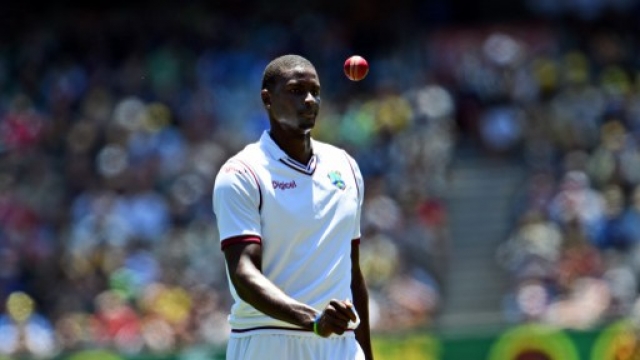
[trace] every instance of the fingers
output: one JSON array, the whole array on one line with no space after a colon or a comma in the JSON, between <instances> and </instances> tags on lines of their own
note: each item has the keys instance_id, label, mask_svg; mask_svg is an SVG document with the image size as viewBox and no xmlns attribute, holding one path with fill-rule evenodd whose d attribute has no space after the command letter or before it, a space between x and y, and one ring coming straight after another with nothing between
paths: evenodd
<instances>
[{"instance_id":1,"label":"fingers","mask_svg":"<svg viewBox=\"0 0 640 360\"><path fill-rule=\"evenodd\" d=\"M358 320L358 316L354 306L348 298L346 301L345 299L345 303L349 311L350 317L349 315L350 320L354 322Z\"/></svg>"},{"instance_id":2,"label":"fingers","mask_svg":"<svg viewBox=\"0 0 640 360\"><path fill-rule=\"evenodd\" d=\"M348 300L344 301L332 299L323 312L319 320L320 329L322 334L329 333L333 333L341 335L349 328L349 322L358 320L352 304Z\"/></svg>"},{"instance_id":3,"label":"fingers","mask_svg":"<svg viewBox=\"0 0 640 360\"><path fill-rule=\"evenodd\" d=\"M330 301L328 308L331 306L335 309L339 317L344 318L348 321L355 321L357 318L353 304L347 299L343 301L334 299Z\"/></svg>"}]
</instances>

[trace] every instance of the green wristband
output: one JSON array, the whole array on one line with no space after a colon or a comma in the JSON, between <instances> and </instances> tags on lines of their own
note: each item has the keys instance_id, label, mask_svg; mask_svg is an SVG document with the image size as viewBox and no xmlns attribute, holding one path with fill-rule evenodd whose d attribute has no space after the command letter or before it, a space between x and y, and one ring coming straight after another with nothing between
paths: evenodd
<instances>
[{"instance_id":1,"label":"green wristband","mask_svg":"<svg viewBox=\"0 0 640 360\"><path fill-rule=\"evenodd\" d=\"M313 332L317 335L322 337L322 336L319 331L319 320L321 316L321 314L319 314L314 321L313 326Z\"/></svg>"}]
</instances>

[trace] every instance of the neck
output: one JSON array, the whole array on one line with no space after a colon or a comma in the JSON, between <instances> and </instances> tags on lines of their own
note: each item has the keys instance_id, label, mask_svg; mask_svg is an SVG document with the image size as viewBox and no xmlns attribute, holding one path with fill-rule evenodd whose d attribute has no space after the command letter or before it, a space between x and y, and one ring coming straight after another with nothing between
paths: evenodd
<instances>
[{"instance_id":1,"label":"neck","mask_svg":"<svg viewBox=\"0 0 640 360\"><path fill-rule=\"evenodd\" d=\"M303 164L307 164L311 158L312 154L311 141L310 133L294 137L290 136L282 137L280 133L274 131L270 131L269 134L277 145L291 158Z\"/></svg>"}]
</instances>

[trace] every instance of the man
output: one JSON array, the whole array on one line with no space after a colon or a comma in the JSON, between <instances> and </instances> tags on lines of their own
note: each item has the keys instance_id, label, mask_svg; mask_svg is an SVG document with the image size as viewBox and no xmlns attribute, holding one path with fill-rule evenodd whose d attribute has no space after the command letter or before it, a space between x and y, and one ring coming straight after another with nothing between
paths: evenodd
<instances>
[{"instance_id":1,"label":"man","mask_svg":"<svg viewBox=\"0 0 640 360\"><path fill-rule=\"evenodd\" d=\"M310 135L320 107L320 82L314 66L305 58L295 55L286 55L277 58L267 65L263 78L261 97L270 121L270 129L264 132L258 142L249 145L226 162L216 178L213 195L213 208L216 216L234 302L229 319L232 330L227 349L227 359L357 360L372 359L368 318L368 295L359 265L360 215L363 198L363 180L357 164L344 150L312 139Z\"/></svg>"}]
</instances>

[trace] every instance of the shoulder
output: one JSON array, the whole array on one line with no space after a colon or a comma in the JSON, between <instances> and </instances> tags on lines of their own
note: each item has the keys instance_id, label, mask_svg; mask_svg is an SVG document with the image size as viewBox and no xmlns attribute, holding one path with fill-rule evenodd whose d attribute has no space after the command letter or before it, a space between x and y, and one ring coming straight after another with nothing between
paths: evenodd
<instances>
[{"instance_id":1,"label":"shoulder","mask_svg":"<svg viewBox=\"0 0 640 360\"><path fill-rule=\"evenodd\" d=\"M253 169L265 156L260 156L262 152L257 144L253 143L248 145L240 151L225 161L218 172L215 183L215 187L223 187L235 184L245 183L248 179L251 182L255 182L255 172Z\"/></svg>"},{"instance_id":2,"label":"shoulder","mask_svg":"<svg viewBox=\"0 0 640 360\"><path fill-rule=\"evenodd\" d=\"M335 145L331 144L315 139L314 138L312 144L315 151L322 152L340 151L344 151L344 150Z\"/></svg>"},{"instance_id":3,"label":"shoulder","mask_svg":"<svg viewBox=\"0 0 640 360\"><path fill-rule=\"evenodd\" d=\"M221 173L236 172L244 172L262 163L266 156L262 150L258 143L252 143L247 145L241 150L226 160L220 170Z\"/></svg>"},{"instance_id":4,"label":"shoulder","mask_svg":"<svg viewBox=\"0 0 640 360\"><path fill-rule=\"evenodd\" d=\"M229 159L229 161L243 162L249 164L258 163L267 156L258 142L256 142L247 145L240 151L234 156Z\"/></svg>"},{"instance_id":5,"label":"shoulder","mask_svg":"<svg viewBox=\"0 0 640 360\"><path fill-rule=\"evenodd\" d=\"M313 146L315 152L322 156L341 157L345 157L349 162L356 163L355 159L344 149L334 145L320 141L314 139Z\"/></svg>"},{"instance_id":6,"label":"shoulder","mask_svg":"<svg viewBox=\"0 0 640 360\"><path fill-rule=\"evenodd\" d=\"M314 139L313 145L314 147L314 151L322 157L328 157L334 159L346 159L357 178L362 176L357 162L354 157L350 154L344 149L334 145L320 141Z\"/></svg>"}]
</instances>

